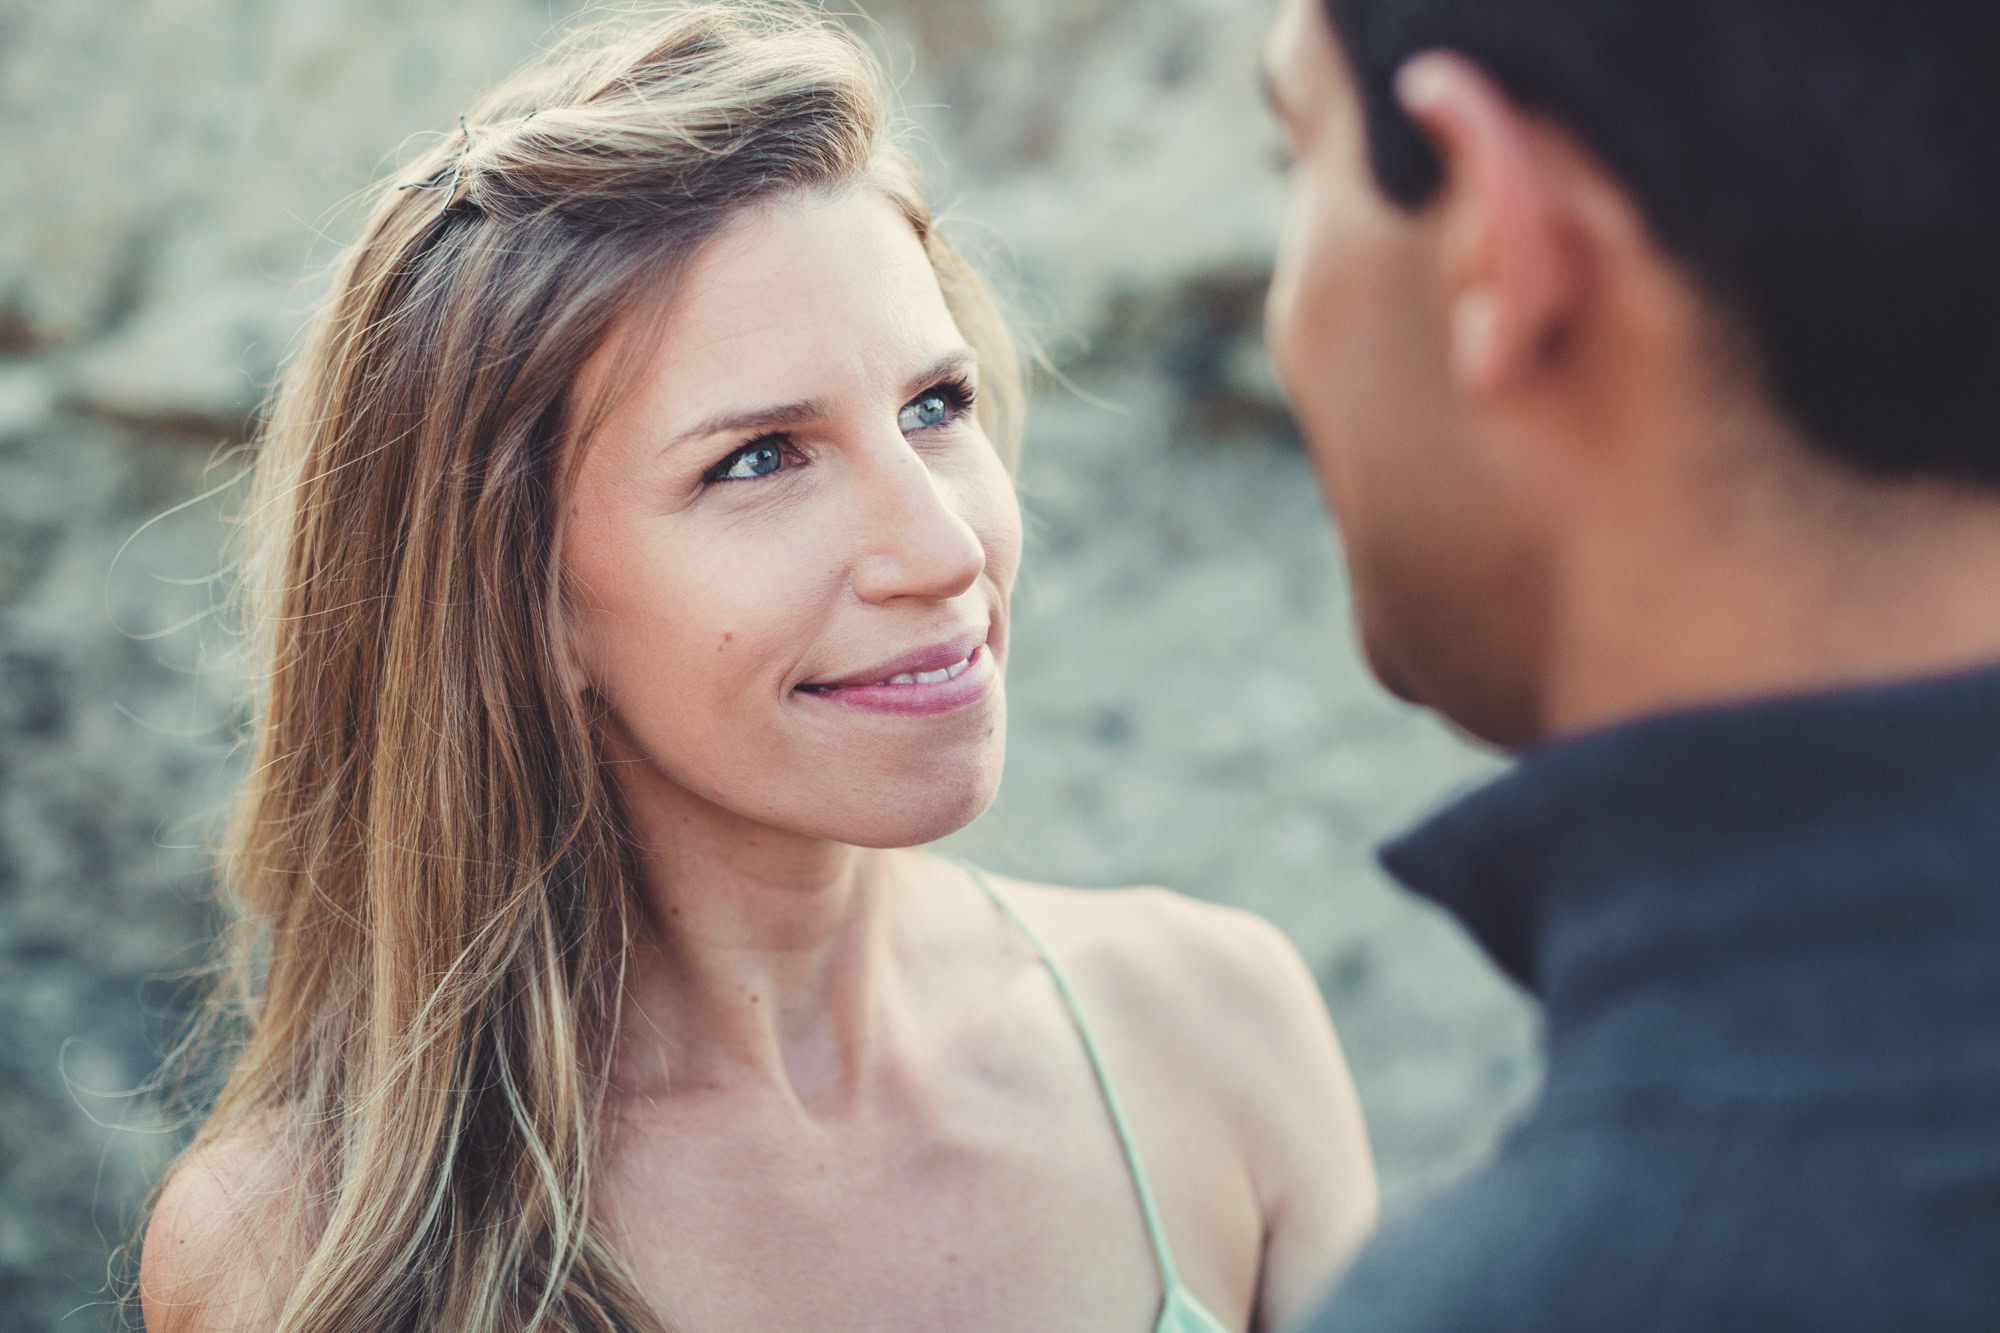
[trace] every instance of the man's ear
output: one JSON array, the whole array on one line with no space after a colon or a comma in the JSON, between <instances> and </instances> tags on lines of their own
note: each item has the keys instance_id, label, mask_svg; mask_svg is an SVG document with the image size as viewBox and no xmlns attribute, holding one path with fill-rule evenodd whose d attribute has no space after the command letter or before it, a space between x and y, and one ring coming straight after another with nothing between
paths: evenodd
<instances>
[{"instance_id":1,"label":"man's ear","mask_svg":"<svg viewBox=\"0 0 2000 1333\"><path fill-rule=\"evenodd\" d=\"M1553 150L1551 129L1519 107L1474 62L1444 51L1414 56L1398 74L1398 97L1440 156L1444 177L1434 206L1440 218L1451 372L1461 391L1484 398L1528 385L1562 348L1580 280L1581 259L1565 230L1564 155Z\"/></svg>"}]
</instances>

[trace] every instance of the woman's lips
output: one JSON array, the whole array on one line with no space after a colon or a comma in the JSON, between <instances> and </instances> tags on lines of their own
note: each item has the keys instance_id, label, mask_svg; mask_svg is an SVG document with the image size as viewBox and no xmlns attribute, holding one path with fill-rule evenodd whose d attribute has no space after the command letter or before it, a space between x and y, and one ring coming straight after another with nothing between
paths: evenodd
<instances>
[{"instance_id":1,"label":"woman's lips","mask_svg":"<svg viewBox=\"0 0 2000 1333\"><path fill-rule=\"evenodd\" d=\"M986 639L986 632L965 629L951 638L880 661L872 666L836 679L810 682L797 687L807 691L824 691L839 688L888 684L900 676L932 674L961 665Z\"/></svg>"},{"instance_id":2,"label":"woman's lips","mask_svg":"<svg viewBox=\"0 0 2000 1333\"><path fill-rule=\"evenodd\" d=\"M989 696L998 678L986 645L977 643L959 659L920 670L898 671L870 683L800 686L797 691L807 698L878 713L906 716L931 716L969 706ZM936 662L935 653L926 660Z\"/></svg>"}]
</instances>

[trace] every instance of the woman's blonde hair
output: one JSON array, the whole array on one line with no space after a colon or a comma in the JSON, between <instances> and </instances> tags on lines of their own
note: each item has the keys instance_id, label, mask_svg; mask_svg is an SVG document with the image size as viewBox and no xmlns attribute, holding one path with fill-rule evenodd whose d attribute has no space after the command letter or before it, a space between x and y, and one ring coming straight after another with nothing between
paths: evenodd
<instances>
[{"instance_id":1,"label":"woman's blonde hair","mask_svg":"<svg viewBox=\"0 0 2000 1333\"><path fill-rule=\"evenodd\" d=\"M254 766L225 847L224 877L242 908L218 1005L244 1024L224 1089L191 1150L248 1134L270 1139L297 1196L300 1267L277 1327L289 1333L413 1330L653 1330L661 1327L591 1215L591 1188L636 902L628 850L600 767L589 705L567 688L555 633L562 590L557 552L564 460L590 409L573 395L579 370L641 294L666 291L675 272L740 211L797 193L871 186L895 200L926 248L949 306L982 361L982 422L1010 463L1019 433L1020 378L1005 328L976 275L933 226L916 168L892 139L880 68L844 29L802 3L731 0L591 26L504 84L413 168L387 183L277 393L264 431L244 551L250 648L263 665Z\"/></svg>"}]
</instances>

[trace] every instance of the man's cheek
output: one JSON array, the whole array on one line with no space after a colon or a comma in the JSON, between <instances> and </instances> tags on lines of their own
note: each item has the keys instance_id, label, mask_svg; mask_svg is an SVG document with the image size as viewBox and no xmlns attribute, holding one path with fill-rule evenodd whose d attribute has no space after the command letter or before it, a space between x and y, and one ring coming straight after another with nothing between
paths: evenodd
<instances>
[{"instance_id":1,"label":"man's cheek","mask_svg":"<svg viewBox=\"0 0 2000 1333\"><path fill-rule=\"evenodd\" d=\"M1305 327L1309 295L1304 287L1309 275L1309 239L1304 211L1295 206L1288 220L1285 238L1279 253L1265 310L1265 334L1267 346L1288 398L1296 405L1304 383L1304 373L1310 361L1310 330Z\"/></svg>"}]
</instances>

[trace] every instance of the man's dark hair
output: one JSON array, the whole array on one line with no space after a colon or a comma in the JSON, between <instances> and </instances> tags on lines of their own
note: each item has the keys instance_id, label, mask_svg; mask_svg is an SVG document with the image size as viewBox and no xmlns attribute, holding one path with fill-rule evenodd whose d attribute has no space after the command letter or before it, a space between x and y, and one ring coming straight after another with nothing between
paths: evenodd
<instances>
[{"instance_id":1,"label":"man's dark hair","mask_svg":"<svg viewBox=\"0 0 2000 1333\"><path fill-rule=\"evenodd\" d=\"M1362 95L1375 177L1387 196L1413 209L1431 198L1440 177L1437 157L1394 96L1395 73L1415 53L1442 48L1474 60L1524 108L1562 125L1624 186L1658 242L1689 274L1754 358L1766 396L1822 454L1878 478L1929 477L2000 487L2000 0L1324 0Z\"/></svg>"}]
</instances>

